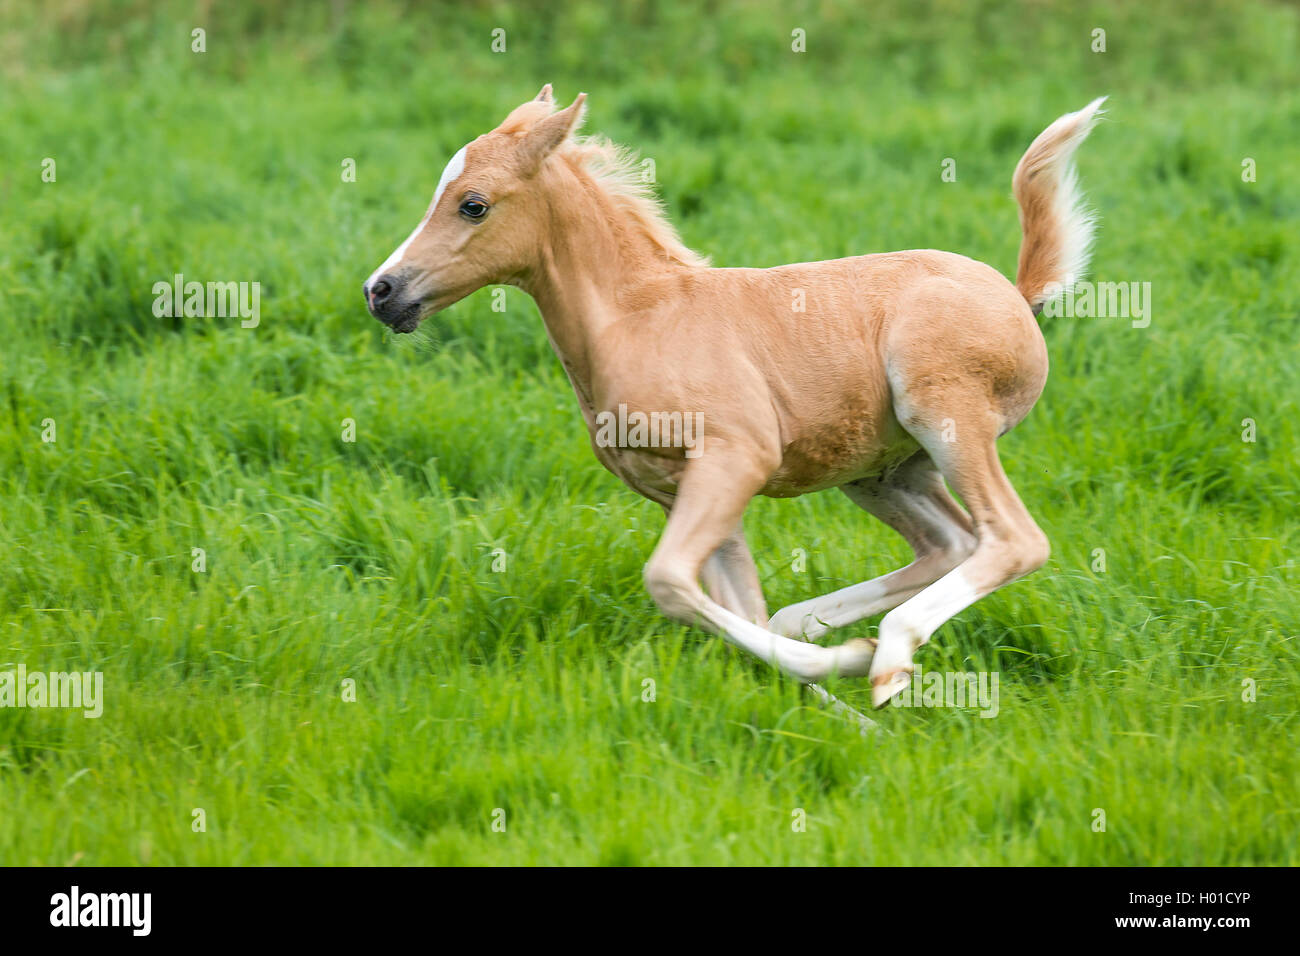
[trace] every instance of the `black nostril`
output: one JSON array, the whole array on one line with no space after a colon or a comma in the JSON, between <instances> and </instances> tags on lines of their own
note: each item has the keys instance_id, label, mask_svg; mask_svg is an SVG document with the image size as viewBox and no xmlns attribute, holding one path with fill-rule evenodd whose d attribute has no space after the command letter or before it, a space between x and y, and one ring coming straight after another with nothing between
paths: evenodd
<instances>
[{"instance_id":1,"label":"black nostril","mask_svg":"<svg viewBox=\"0 0 1300 956\"><path fill-rule=\"evenodd\" d=\"M372 300L376 305L385 300L392 292L392 285L385 279L381 279L372 286L371 291Z\"/></svg>"}]
</instances>

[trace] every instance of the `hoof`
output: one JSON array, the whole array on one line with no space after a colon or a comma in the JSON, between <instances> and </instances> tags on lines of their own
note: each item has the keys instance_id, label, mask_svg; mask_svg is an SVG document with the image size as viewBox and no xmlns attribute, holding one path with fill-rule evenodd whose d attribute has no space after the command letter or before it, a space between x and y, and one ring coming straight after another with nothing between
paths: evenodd
<instances>
[{"instance_id":1,"label":"hoof","mask_svg":"<svg viewBox=\"0 0 1300 956\"><path fill-rule=\"evenodd\" d=\"M872 680L872 707L878 709L886 705L893 698L907 687L911 679L910 670L901 669L875 676Z\"/></svg>"}]
</instances>

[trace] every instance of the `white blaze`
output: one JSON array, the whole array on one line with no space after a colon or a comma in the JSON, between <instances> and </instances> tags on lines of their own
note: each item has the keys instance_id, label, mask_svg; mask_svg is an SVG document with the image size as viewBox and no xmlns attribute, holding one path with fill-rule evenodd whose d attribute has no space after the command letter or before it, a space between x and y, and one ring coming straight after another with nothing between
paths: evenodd
<instances>
[{"instance_id":1,"label":"white blaze","mask_svg":"<svg viewBox=\"0 0 1300 956\"><path fill-rule=\"evenodd\" d=\"M431 208L436 206L447 186L461 175L464 169L467 146L463 146L449 161L441 176L434 195Z\"/></svg>"},{"instance_id":2,"label":"white blaze","mask_svg":"<svg viewBox=\"0 0 1300 956\"><path fill-rule=\"evenodd\" d=\"M426 226L446 188L460 176L464 169L467 146L463 146L450 160L442 173L431 203L425 215L411 234L369 278L366 284L367 288L383 275L397 267L401 262L407 249Z\"/></svg>"}]
</instances>

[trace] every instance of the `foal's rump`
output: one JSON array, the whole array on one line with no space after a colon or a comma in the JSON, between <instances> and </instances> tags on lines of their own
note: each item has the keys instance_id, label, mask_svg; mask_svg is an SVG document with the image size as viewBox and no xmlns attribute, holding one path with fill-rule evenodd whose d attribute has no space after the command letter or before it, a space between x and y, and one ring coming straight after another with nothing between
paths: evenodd
<instances>
[{"instance_id":1,"label":"foal's rump","mask_svg":"<svg viewBox=\"0 0 1300 956\"><path fill-rule=\"evenodd\" d=\"M910 391L918 399L933 391L926 415L939 427L957 411L944 412L944 404L984 402L1002 433L1025 416L1040 392L1046 375L1046 349L1027 301L1010 281L989 266L960 255L934 250L912 250L777 267L769 270L715 270L741 282L768 306L760 313L743 313L733 331L754 365L763 370L783 436L782 464L763 493L782 496L819 490L885 471L917 451L912 430L898 418L899 398Z\"/></svg>"},{"instance_id":2,"label":"foal's rump","mask_svg":"<svg viewBox=\"0 0 1300 956\"><path fill-rule=\"evenodd\" d=\"M1087 269L1094 222L1084 203L1072 159L1101 114L1102 97L1082 109L1058 118L1034 140L1018 164L1012 180L1023 233L1015 284L986 264L956 254L932 250L917 250L790 266L771 271L789 280L806 280L820 329L812 325L809 335L823 333L836 357L825 364L827 387L854 389L839 373L860 342L866 377L882 376L887 382L895 419L910 435L955 433L957 422L1000 436L1024 418L1040 395L1049 369L1045 344L1034 317L1046 300L1079 279ZM889 423L878 417L871 426L884 435Z\"/></svg>"},{"instance_id":3,"label":"foal's rump","mask_svg":"<svg viewBox=\"0 0 1300 956\"><path fill-rule=\"evenodd\" d=\"M950 261L951 271L921 278L901 293L883 336L882 356L896 415L911 435L920 428L945 434L954 433L957 423L987 417L996 436L1006 433L1026 416L1045 386L1049 360L1044 339L1028 303L1014 285L990 267L960 256L935 252Z\"/></svg>"}]
</instances>

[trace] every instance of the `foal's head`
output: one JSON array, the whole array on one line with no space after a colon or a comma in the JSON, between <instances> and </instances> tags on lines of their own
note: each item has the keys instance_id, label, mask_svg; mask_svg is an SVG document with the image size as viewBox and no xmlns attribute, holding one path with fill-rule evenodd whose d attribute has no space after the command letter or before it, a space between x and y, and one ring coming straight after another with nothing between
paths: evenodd
<instances>
[{"instance_id":1,"label":"foal's head","mask_svg":"<svg viewBox=\"0 0 1300 956\"><path fill-rule=\"evenodd\" d=\"M422 319L486 285L513 280L530 266L545 221L546 199L532 186L546 159L580 126L586 94L580 94L568 108L556 112L549 83L535 99L516 108L498 128L475 139L455 154L442 173L429 208L414 231L362 286L370 313L400 333L413 331Z\"/></svg>"}]
</instances>

